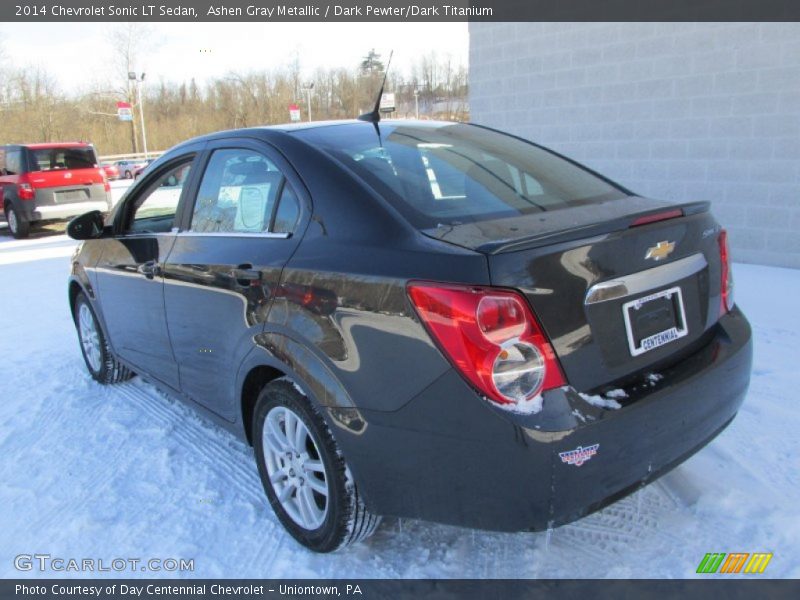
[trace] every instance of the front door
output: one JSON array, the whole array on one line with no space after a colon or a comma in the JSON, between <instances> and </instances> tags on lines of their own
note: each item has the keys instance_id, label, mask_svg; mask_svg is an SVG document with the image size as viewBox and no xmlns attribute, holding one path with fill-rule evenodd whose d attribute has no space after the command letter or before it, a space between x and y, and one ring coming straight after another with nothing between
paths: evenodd
<instances>
[{"instance_id":1,"label":"front door","mask_svg":"<svg viewBox=\"0 0 800 600\"><path fill-rule=\"evenodd\" d=\"M115 220L113 237L103 241L101 257L96 267L97 290L109 340L116 354L141 374L155 378L175 389L179 389L179 372L169 337L164 309L163 265L175 242L174 226L179 203L188 179L195 156L190 154L169 163L140 183L124 201Z\"/></svg>"}]
</instances>

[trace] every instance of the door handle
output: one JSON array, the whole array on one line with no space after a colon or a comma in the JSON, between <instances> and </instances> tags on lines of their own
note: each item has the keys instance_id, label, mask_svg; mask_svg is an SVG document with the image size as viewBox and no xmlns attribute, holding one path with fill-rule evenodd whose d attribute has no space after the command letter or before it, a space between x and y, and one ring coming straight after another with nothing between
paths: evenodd
<instances>
[{"instance_id":1,"label":"door handle","mask_svg":"<svg viewBox=\"0 0 800 600\"><path fill-rule=\"evenodd\" d=\"M231 274L238 284L244 286L249 286L252 282L261 281L261 271L253 268L252 264L242 264L231 270Z\"/></svg>"},{"instance_id":2,"label":"door handle","mask_svg":"<svg viewBox=\"0 0 800 600\"><path fill-rule=\"evenodd\" d=\"M160 265L156 261L152 260L153 261L148 261L142 264L137 267L137 272L143 275L148 279L152 279L156 276L160 276L162 272Z\"/></svg>"}]
</instances>

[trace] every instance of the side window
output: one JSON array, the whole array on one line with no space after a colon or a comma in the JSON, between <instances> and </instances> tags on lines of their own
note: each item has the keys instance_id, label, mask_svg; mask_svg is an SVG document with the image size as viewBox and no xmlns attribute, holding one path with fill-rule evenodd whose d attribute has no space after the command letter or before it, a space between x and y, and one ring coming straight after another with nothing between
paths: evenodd
<instances>
[{"instance_id":1,"label":"side window","mask_svg":"<svg viewBox=\"0 0 800 600\"><path fill-rule=\"evenodd\" d=\"M169 232L172 228L183 188L187 180L191 167L191 159L169 170L152 183L147 189L135 202L129 232L134 233L148 233Z\"/></svg>"},{"instance_id":2,"label":"side window","mask_svg":"<svg viewBox=\"0 0 800 600\"><path fill-rule=\"evenodd\" d=\"M288 182L283 189L276 213L272 231L276 233L292 233L299 216L299 202L296 195Z\"/></svg>"},{"instance_id":3,"label":"side window","mask_svg":"<svg viewBox=\"0 0 800 600\"><path fill-rule=\"evenodd\" d=\"M22 173L21 154L21 150L5 150L3 159L0 162L0 170L7 175L16 175Z\"/></svg>"},{"instance_id":4,"label":"side window","mask_svg":"<svg viewBox=\"0 0 800 600\"><path fill-rule=\"evenodd\" d=\"M204 173L195 204L190 230L195 232L212 233L226 232L255 233L268 231L271 217L283 180L283 175L272 162L260 153L246 149L222 149L214 151Z\"/></svg>"}]
</instances>

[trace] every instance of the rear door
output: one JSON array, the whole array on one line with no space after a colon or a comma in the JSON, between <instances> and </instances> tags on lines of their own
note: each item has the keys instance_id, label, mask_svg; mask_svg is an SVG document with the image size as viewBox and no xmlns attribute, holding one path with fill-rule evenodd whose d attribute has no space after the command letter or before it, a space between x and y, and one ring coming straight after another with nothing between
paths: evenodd
<instances>
[{"instance_id":1,"label":"rear door","mask_svg":"<svg viewBox=\"0 0 800 600\"><path fill-rule=\"evenodd\" d=\"M176 218L181 197L188 193L196 154L200 146L167 163L145 180L125 199L116 214L114 237L100 240L102 246L101 257L95 268L99 302L110 340L116 354L132 365L136 371L157 379L175 390L179 390L179 372L169 338L164 310L164 262L176 239Z\"/></svg>"},{"instance_id":2,"label":"rear door","mask_svg":"<svg viewBox=\"0 0 800 600\"><path fill-rule=\"evenodd\" d=\"M239 366L252 347L252 337L262 330L284 266L298 245L303 224L310 213L308 196L300 180L282 156L261 142L245 139L219 141L208 146L194 204L188 206L175 242L164 269L167 323L180 375L182 392L224 418L233 421L239 409L235 388L235 377Z\"/></svg>"}]
</instances>

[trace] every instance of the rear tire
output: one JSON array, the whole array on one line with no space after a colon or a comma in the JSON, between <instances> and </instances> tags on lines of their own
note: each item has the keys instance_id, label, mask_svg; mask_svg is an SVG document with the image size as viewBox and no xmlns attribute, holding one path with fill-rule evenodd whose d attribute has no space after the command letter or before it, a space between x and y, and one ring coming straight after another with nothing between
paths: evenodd
<instances>
[{"instance_id":1,"label":"rear tire","mask_svg":"<svg viewBox=\"0 0 800 600\"><path fill-rule=\"evenodd\" d=\"M9 230L13 237L17 239L23 239L28 237L30 233L30 223L25 216L12 204L7 204L5 208L5 215Z\"/></svg>"},{"instance_id":2,"label":"rear tire","mask_svg":"<svg viewBox=\"0 0 800 600\"><path fill-rule=\"evenodd\" d=\"M369 512L363 502L351 474L325 421L308 399L300 393L288 379L282 378L267 384L259 396L255 407L253 441L259 473L268 499L276 515L284 527L299 543L316 552L330 552L365 539L374 532L380 521L380 517Z\"/></svg>"},{"instance_id":3,"label":"rear tire","mask_svg":"<svg viewBox=\"0 0 800 600\"><path fill-rule=\"evenodd\" d=\"M83 356L87 369L94 380L104 384L112 384L121 382L131 378L134 374L114 357L92 307L84 293L80 292L77 296L74 305L73 315Z\"/></svg>"}]
</instances>

